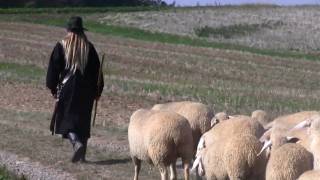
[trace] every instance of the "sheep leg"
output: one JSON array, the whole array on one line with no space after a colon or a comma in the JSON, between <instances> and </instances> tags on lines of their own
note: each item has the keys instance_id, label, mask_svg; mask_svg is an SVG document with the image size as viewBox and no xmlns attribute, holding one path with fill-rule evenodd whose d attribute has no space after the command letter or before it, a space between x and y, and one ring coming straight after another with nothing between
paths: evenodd
<instances>
[{"instance_id":1,"label":"sheep leg","mask_svg":"<svg viewBox=\"0 0 320 180\"><path fill-rule=\"evenodd\" d=\"M135 171L134 180L138 180L139 173L141 168L141 160L140 160L135 157L132 158L134 163L135 169Z\"/></svg>"},{"instance_id":2,"label":"sheep leg","mask_svg":"<svg viewBox=\"0 0 320 180\"><path fill-rule=\"evenodd\" d=\"M189 180L190 179L190 175L189 168L190 170L190 165L189 161L187 161L183 159L184 169L184 174L185 180Z\"/></svg>"},{"instance_id":3,"label":"sheep leg","mask_svg":"<svg viewBox=\"0 0 320 180\"><path fill-rule=\"evenodd\" d=\"M171 164L170 165L170 180L176 180L177 178L176 163L176 161L175 161Z\"/></svg>"},{"instance_id":4,"label":"sheep leg","mask_svg":"<svg viewBox=\"0 0 320 180\"><path fill-rule=\"evenodd\" d=\"M159 167L159 168L161 176L161 180L168 180L168 172L167 168L163 165L162 165L160 166Z\"/></svg>"}]
</instances>

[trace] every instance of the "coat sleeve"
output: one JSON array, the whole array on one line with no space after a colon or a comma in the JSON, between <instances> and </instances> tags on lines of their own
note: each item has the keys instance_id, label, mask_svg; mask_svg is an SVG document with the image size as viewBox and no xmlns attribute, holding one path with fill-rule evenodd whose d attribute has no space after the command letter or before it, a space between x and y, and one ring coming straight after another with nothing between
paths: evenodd
<instances>
[{"instance_id":1,"label":"coat sleeve","mask_svg":"<svg viewBox=\"0 0 320 180\"><path fill-rule=\"evenodd\" d=\"M104 87L104 83L103 74L100 74L100 77L97 76L99 76L99 72L100 64L99 57L96 51L96 50L92 44L89 45L91 45L90 52L90 56L89 54L90 59L94 62L95 71L94 71L96 75L95 76L96 79L95 80L96 84L95 82L96 86L97 84L96 91L97 89L96 94L95 96L98 97L100 97L102 93ZM100 79L100 81L99 85L97 85L98 79Z\"/></svg>"},{"instance_id":2,"label":"coat sleeve","mask_svg":"<svg viewBox=\"0 0 320 180\"><path fill-rule=\"evenodd\" d=\"M58 42L55 46L51 54L48 67L46 78L46 85L51 91L52 95L55 95L56 93L56 89L59 82L60 73L63 71L64 67L64 54L62 45Z\"/></svg>"}]
</instances>

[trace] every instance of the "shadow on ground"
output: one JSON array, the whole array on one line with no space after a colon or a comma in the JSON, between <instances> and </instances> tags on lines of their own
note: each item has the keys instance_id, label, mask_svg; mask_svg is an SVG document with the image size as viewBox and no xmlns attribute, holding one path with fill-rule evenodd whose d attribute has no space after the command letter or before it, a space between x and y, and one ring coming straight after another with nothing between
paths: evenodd
<instances>
[{"instance_id":1,"label":"shadow on ground","mask_svg":"<svg viewBox=\"0 0 320 180\"><path fill-rule=\"evenodd\" d=\"M132 161L130 160L132 159L126 158L124 159L110 159L99 161L87 161L88 164L101 165L108 165L121 164L125 164Z\"/></svg>"}]
</instances>

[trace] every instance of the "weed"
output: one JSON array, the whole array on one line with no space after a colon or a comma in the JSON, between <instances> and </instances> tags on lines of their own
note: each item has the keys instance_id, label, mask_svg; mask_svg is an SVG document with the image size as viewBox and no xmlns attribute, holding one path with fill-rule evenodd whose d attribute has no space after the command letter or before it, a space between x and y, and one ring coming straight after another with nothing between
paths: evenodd
<instances>
[{"instance_id":1,"label":"weed","mask_svg":"<svg viewBox=\"0 0 320 180\"><path fill-rule=\"evenodd\" d=\"M218 38L222 37L228 39L233 38L236 36L247 36L262 30L265 29L272 29L277 28L283 25L282 21L271 22L273 21L268 21L260 24L235 24L227 26L222 26L215 28L207 26L201 27L194 30L196 35L200 37L211 37Z\"/></svg>"},{"instance_id":2,"label":"weed","mask_svg":"<svg viewBox=\"0 0 320 180\"><path fill-rule=\"evenodd\" d=\"M5 167L0 167L0 180L25 180L25 177L23 176L19 177L8 171L6 167L4 166Z\"/></svg>"}]
</instances>

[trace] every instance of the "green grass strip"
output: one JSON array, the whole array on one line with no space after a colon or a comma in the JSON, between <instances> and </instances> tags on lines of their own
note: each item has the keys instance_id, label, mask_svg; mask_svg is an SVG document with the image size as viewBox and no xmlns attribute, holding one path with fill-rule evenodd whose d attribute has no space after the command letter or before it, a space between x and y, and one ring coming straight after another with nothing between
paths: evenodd
<instances>
[{"instance_id":1,"label":"green grass strip","mask_svg":"<svg viewBox=\"0 0 320 180\"><path fill-rule=\"evenodd\" d=\"M25 82L38 82L42 79L43 79L45 75L45 71L42 69L33 65L25 65L13 63L0 62L0 80L11 80Z\"/></svg>"},{"instance_id":2,"label":"green grass strip","mask_svg":"<svg viewBox=\"0 0 320 180\"><path fill-rule=\"evenodd\" d=\"M25 178L23 177L18 177L16 176L12 173L7 170L6 167L0 167L0 180L25 180Z\"/></svg>"}]
</instances>

